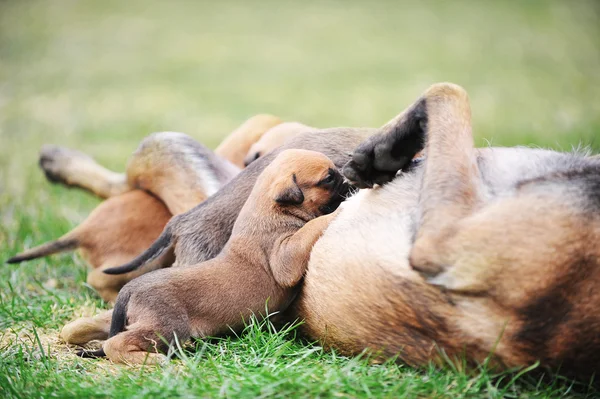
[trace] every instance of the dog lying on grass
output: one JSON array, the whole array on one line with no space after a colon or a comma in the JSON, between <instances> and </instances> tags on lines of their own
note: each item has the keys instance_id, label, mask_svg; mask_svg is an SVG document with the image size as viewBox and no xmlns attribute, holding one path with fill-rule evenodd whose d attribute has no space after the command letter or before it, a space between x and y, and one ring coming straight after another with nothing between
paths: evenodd
<instances>
[{"instance_id":1,"label":"dog lying on grass","mask_svg":"<svg viewBox=\"0 0 600 399\"><path fill-rule=\"evenodd\" d=\"M367 349L384 357L395 356L413 366L450 361L487 362L500 368L521 367L539 361L542 366L578 379L588 379L600 366L600 254L597 243L600 236L599 202L600 160L595 157L529 148L473 148L470 106L466 91L452 84L437 84L428 89L414 104L380 129L328 129L291 138L283 148L306 147L326 153L355 185L365 188L342 205L340 212L313 249L302 289L288 312L304 319L303 333L344 354L355 354ZM155 259L172 250L178 267L192 265L216 256L230 236L233 224L257 176L282 148L255 161L208 200L170 221L158 242L126 267L148 271L171 264L156 265ZM97 318L96 331L108 331L106 314ZM413 156L424 150L425 159L416 163ZM344 152L354 144L351 158ZM83 338L75 332L71 337Z\"/></svg>"},{"instance_id":2,"label":"dog lying on grass","mask_svg":"<svg viewBox=\"0 0 600 399\"><path fill-rule=\"evenodd\" d=\"M332 213L346 196L348 187L332 162L322 154L303 150L287 150L278 155L261 174L234 225L231 237L219 255L211 260L191 267L164 269L138 278L128 283L119 294L113 312L109 338L95 356L105 354L114 362L139 363L157 363L165 357L155 352L165 351L175 338L184 343L191 337L215 336L231 329L239 331L250 316L264 311L265 303L269 304L269 311L284 311L295 296L295 288L303 277L312 247L327 226L332 216L322 216ZM85 357L91 354L82 352Z\"/></svg>"}]
</instances>

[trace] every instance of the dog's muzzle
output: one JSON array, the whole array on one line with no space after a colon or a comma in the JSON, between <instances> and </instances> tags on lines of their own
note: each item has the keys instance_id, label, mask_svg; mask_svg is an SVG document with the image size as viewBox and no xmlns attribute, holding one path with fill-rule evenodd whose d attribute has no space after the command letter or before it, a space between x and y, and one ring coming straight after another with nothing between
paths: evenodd
<instances>
[{"instance_id":1,"label":"dog's muzzle","mask_svg":"<svg viewBox=\"0 0 600 399\"><path fill-rule=\"evenodd\" d=\"M330 199L327 203L319 208L322 214L326 215L331 213L335 211L343 201L347 198L350 193L350 185L345 181L341 175L338 175L336 179L336 184L332 191Z\"/></svg>"}]
</instances>

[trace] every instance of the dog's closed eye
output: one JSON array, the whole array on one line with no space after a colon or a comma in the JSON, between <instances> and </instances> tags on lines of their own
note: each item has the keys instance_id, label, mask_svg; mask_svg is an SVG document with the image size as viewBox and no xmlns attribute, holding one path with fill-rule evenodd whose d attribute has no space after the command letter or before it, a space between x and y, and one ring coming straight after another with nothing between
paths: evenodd
<instances>
[{"instance_id":1,"label":"dog's closed eye","mask_svg":"<svg viewBox=\"0 0 600 399\"><path fill-rule=\"evenodd\" d=\"M331 183L335 182L336 178L336 172L332 169L330 168L328 173L327 176L318 183L317 184L318 186L331 184Z\"/></svg>"}]
</instances>

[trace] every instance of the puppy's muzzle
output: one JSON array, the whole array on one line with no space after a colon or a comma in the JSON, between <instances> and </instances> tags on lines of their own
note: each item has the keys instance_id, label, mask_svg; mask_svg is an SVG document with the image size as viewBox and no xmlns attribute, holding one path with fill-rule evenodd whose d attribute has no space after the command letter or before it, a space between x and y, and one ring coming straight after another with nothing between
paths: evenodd
<instances>
[{"instance_id":1,"label":"puppy's muzzle","mask_svg":"<svg viewBox=\"0 0 600 399\"><path fill-rule=\"evenodd\" d=\"M334 186L331 191L331 196L328 202L324 205L319 208L322 214L326 215L335 211L344 200L349 196L350 192L350 186L340 174L336 174L336 182Z\"/></svg>"}]
</instances>

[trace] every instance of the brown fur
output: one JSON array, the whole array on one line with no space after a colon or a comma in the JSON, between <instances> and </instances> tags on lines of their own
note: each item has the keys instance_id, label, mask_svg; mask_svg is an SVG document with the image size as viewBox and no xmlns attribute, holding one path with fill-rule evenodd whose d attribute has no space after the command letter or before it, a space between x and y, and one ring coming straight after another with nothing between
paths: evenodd
<instances>
[{"instance_id":1,"label":"brown fur","mask_svg":"<svg viewBox=\"0 0 600 399\"><path fill-rule=\"evenodd\" d=\"M397 355L412 366L466 357L469 362L481 362L493 352L492 364L502 367L523 366L540 359L542 365L582 379L599 369L600 318L597 314L600 298L596 288L600 282L597 242L600 234L599 163L590 158L550 157L537 178L525 180L490 200L490 193L482 190L484 171L480 164L491 149L474 150L471 133L470 108L465 90L454 85L443 84L435 85L404 112L358 146L343 173L359 187L376 187L369 195L372 201L387 190L377 186L393 179L414 181L402 195L414 195L419 209L404 268L391 269L382 259L391 255L377 253L383 246L368 236L357 246L345 247L344 236L333 237L344 216L343 210L313 250L305 283L292 314L306 318L305 333L346 354L356 354L367 348L385 357ZM211 199L176 218L168 230L180 266L191 265L216 255L229 237L232 223L258 174L280 149L252 164ZM373 131L335 129L296 137L284 146L316 147L331 155L338 167L344 164L344 146L372 135ZM426 157L417 180L412 180L410 159L424 148ZM385 216L397 211L403 197L396 197L394 204L384 203L376 210ZM566 160L573 163L560 172L551 171L561 167L553 162ZM344 226L345 230L361 230L360 226ZM395 177L398 170L403 170L408 177ZM332 252L325 242L340 250Z\"/></svg>"},{"instance_id":2,"label":"brown fur","mask_svg":"<svg viewBox=\"0 0 600 399\"><path fill-rule=\"evenodd\" d=\"M198 144L192 140L187 142L183 138L175 151L171 148L164 148L173 146L175 137L180 134L167 132L152 135L143 141L128 163L128 171L124 174L111 171L100 165L91 157L77 150L51 145L44 145L40 152L39 164L49 181L82 188L95 194L103 199L122 194L135 188L139 188L154 192L164 201L163 195L169 195L168 188L178 191L178 186L165 181L162 169L153 164L157 159L161 167L166 167L169 171L174 168L165 161L175 161L178 167L187 167L182 161L190 161L189 150L198 151ZM283 122L279 118L266 114L261 114L248 119L228 136L215 151L216 155L228 161L239 169L244 168L244 158L252 145L262 137L266 131ZM181 178L175 181L193 190L196 176L185 175L183 170L175 169L175 178L180 173L192 179L192 184ZM183 193L186 198L198 195ZM191 206L197 204L198 199L194 199ZM152 180L159 179L158 185ZM176 159L183 155L183 159Z\"/></svg>"},{"instance_id":3,"label":"brown fur","mask_svg":"<svg viewBox=\"0 0 600 399\"><path fill-rule=\"evenodd\" d=\"M344 252L344 237L329 236L327 243L315 246L302 292L296 304L296 314L305 317L305 333L349 355L368 348L387 357L397 355L408 364L419 365L450 359L460 364L463 357L477 364L491 356L491 366L521 367L539 360L543 366L572 377L589 378L600 366L600 318L594 310L600 303L600 293L592 288L600 284L600 253L597 248L600 220L597 215L600 165L583 157L565 158L564 172L545 172L551 165L542 165L540 178L519 182L514 193L509 192L492 201L487 198L479 161L490 149L477 150L473 148L468 97L462 88L449 84L433 85L417 102L356 150L344 173L360 187L391 179L395 170L402 169L421 148L413 143L423 142L426 156L419 185L417 230L408 259L413 270L398 268L388 270L359 248L348 252L351 259L333 258ZM337 252L331 253L331 244L341 247ZM327 231L336 234L335 224Z\"/></svg>"},{"instance_id":4,"label":"brown fur","mask_svg":"<svg viewBox=\"0 0 600 399\"><path fill-rule=\"evenodd\" d=\"M53 182L58 182L68 186L73 186L83 188L97 195L102 198L106 198L124 193L132 189L127 183L127 179L125 174L113 172L101 166L91 157L79 151L51 145L44 145L40 152L39 164L48 179Z\"/></svg>"},{"instance_id":5,"label":"brown fur","mask_svg":"<svg viewBox=\"0 0 600 399\"><path fill-rule=\"evenodd\" d=\"M299 135L294 137L280 147L251 164L212 197L190 210L171 219L162 234L149 249L127 264L115 269L112 273L122 273L142 268L147 271L172 265L168 262L157 262L156 259L161 259L162 254L174 251L177 264L188 265L211 259L219 253L229 238L234 223L258 176L280 152L286 149L306 149L320 152L328 156L339 169L349 160L349 151L377 130L375 129L332 128Z\"/></svg>"},{"instance_id":6,"label":"brown fur","mask_svg":"<svg viewBox=\"0 0 600 399\"><path fill-rule=\"evenodd\" d=\"M284 144L289 139L303 133L318 130L312 127L296 122L284 122L268 130L262 137L250 147L244 159L244 165L247 166L252 162L265 155Z\"/></svg>"},{"instance_id":7,"label":"brown fur","mask_svg":"<svg viewBox=\"0 0 600 399\"><path fill-rule=\"evenodd\" d=\"M224 333L230 328L238 332L251 314L263 314L267 302L270 312L284 310L294 297L294 289L304 274L311 248L327 226L331 217L318 217L331 211L343 198L345 183L331 161L322 154L301 150L289 150L281 153L259 177L234 226L232 236L219 256L193 268L175 268L149 274L130 282L119 295L113 316L110 337L102 348L110 359L117 362L139 363L160 361L160 356L146 353L166 348L161 339L170 344L176 338L184 343L190 336L201 337ZM129 326L125 332L115 331L113 327L124 324L120 317L125 318Z\"/></svg>"},{"instance_id":8,"label":"brown fur","mask_svg":"<svg viewBox=\"0 0 600 399\"><path fill-rule=\"evenodd\" d=\"M80 249L83 256L94 270L89 273L87 280L103 299L110 302L114 301L120 288L142 272L133 272L118 276L107 275L103 270L125 263L133 259L157 239L172 214L184 212L202 202L240 171L227 161L220 158L184 134L178 133L158 133L145 138L129 160L126 175L121 179L114 178L119 174L107 170L98 164L90 157L77 151L51 146L43 146L40 163L48 175L52 175L54 180L86 188L100 196L109 198L98 206L83 223L59 239L28 250L9 259L7 263L16 263L69 250ZM172 251L165 251L155 262L173 262ZM146 190L163 199L164 203L151 194L138 188Z\"/></svg>"},{"instance_id":9,"label":"brown fur","mask_svg":"<svg viewBox=\"0 0 600 399\"><path fill-rule=\"evenodd\" d=\"M152 134L143 140L128 162L127 169L127 178L129 186L143 189L152 193L161 198L171 213L176 215L187 211L203 201L239 173L239 169L223 158L219 157L187 135L181 133L163 132Z\"/></svg>"},{"instance_id":10,"label":"brown fur","mask_svg":"<svg viewBox=\"0 0 600 399\"><path fill-rule=\"evenodd\" d=\"M171 220L163 234L167 231L170 239L168 249L152 261L150 267L146 266L137 273L142 273L160 267L170 266L172 261L169 256L172 250L179 250L176 264L185 265L195 264L212 258L219 253L229 238L234 223L242 206L247 199L257 177L279 152L286 148L303 148L324 153L332 159L338 168L344 165L349 158L348 153L367 137L376 132L376 129L363 129L335 128L322 130L316 133L303 134L292 138L289 143L253 163L204 204ZM110 320L110 315L102 314L93 319L87 318L76 320L66 325L63 330L69 333L60 334L66 342L77 344L88 342L89 336L108 338L108 325L102 325L102 320ZM91 327L96 327L96 331L91 331ZM162 140L164 136L154 139ZM160 148L168 147L164 145Z\"/></svg>"},{"instance_id":11,"label":"brown fur","mask_svg":"<svg viewBox=\"0 0 600 399\"><path fill-rule=\"evenodd\" d=\"M251 147L270 129L282 123L282 120L274 116L266 114L260 114L250 118L229 135L223 141L215 150L216 154L228 160L241 169L245 167L244 160Z\"/></svg>"},{"instance_id":12,"label":"brown fur","mask_svg":"<svg viewBox=\"0 0 600 399\"><path fill-rule=\"evenodd\" d=\"M102 203L77 227L57 240L29 250L10 259L8 263L15 263L67 250L79 249L83 257L93 269L88 275L87 280L88 284L97 290L100 296L105 300L110 302L114 301L120 288L139 273L131 273L119 276L109 276L102 272L103 269L113 267L129 260L136 256L151 244L158 236L171 216L160 200L140 190L133 190L108 199Z\"/></svg>"}]
</instances>

